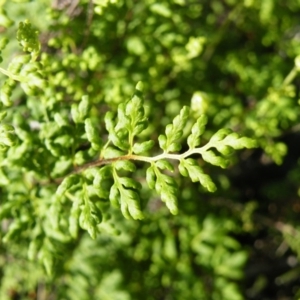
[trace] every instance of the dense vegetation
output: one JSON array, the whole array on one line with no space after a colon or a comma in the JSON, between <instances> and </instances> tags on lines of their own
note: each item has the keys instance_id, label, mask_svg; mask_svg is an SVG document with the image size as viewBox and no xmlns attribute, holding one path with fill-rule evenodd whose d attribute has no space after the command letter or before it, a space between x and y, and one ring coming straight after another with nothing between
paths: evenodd
<instances>
[{"instance_id":1,"label":"dense vegetation","mask_svg":"<svg viewBox=\"0 0 300 300\"><path fill-rule=\"evenodd\" d=\"M230 300L249 299L300 299L300 228L299 224L300 168L300 110L299 103L300 37L299 20L300 2L295 0L211 0L207 1L179 0L146 1L122 0L7 1L0 1L1 56L0 125L0 232L1 236L0 261L0 300L19 299L143 299L147 300L196 299Z\"/></svg>"}]
</instances>

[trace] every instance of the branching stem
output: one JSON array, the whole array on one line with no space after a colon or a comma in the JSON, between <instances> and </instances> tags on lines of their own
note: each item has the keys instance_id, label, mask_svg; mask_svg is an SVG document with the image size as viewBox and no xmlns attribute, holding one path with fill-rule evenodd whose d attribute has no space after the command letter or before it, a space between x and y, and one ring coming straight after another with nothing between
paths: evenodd
<instances>
[{"instance_id":1,"label":"branching stem","mask_svg":"<svg viewBox=\"0 0 300 300\"><path fill-rule=\"evenodd\" d=\"M180 154L177 154L163 153L153 157L142 156L133 154L129 154L113 158L109 158L105 159L102 158L85 164L75 169L72 173L72 174L76 174L80 173L89 168L102 166L105 165L121 160L130 160L141 161L151 163L160 160L165 159L176 160L180 160L188 157L194 154L200 154L200 155L208 149L214 147L214 143L209 143L202 147L198 148L190 149L184 153Z\"/></svg>"},{"instance_id":2,"label":"branching stem","mask_svg":"<svg viewBox=\"0 0 300 300\"><path fill-rule=\"evenodd\" d=\"M22 76L15 75L8 71L2 68L0 68L0 72L1 72L5 75L14 80L21 82L26 82L28 81L26 77Z\"/></svg>"},{"instance_id":3,"label":"branching stem","mask_svg":"<svg viewBox=\"0 0 300 300\"><path fill-rule=\"evenodd\" d=\"M294 79L297 75L298 74L298 70L295 66L286 77L283 82L282 85L282 86L286 86L290 84Z\"/></svg>"}]
</instances>

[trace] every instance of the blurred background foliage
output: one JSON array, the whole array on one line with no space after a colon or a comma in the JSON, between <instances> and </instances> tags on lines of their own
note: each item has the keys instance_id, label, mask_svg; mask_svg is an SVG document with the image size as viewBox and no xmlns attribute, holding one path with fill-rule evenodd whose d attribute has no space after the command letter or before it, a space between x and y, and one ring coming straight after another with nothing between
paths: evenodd
<instances>
[{"instance_id":1,"label":"blurred background foliage","mask_svg":"<svg viewBox=\"0 0 300 300\"><path fill-rule=\"evenodd\" d=\"M0 2L0 32L11 40L2 53L4 68L20 51L15 35L19 22L28 19L38 28L42 49L39 59L44 66L44 75L50 86L44 93L24 95L23 89L18 88L12 93L13 111L8 109L8 119L19 126L17 133L22 142L17 149L11 151L0 176L1 189L0 208L9 194L14 202L14 214L8 219L2 209L1 235L7 243L0 242L0 298L4 300L19 299L143 299L147 300L196 299L230 300L249 299L298 299L300 295L300 226L299 221L300 171L299 94L300 26L299 22L300 0L202 0L147 0L143 1L123 0L4 1ZM219 128L227 127L257 140L260 149L242 151L232 157L232 165L226 170L204 166L219 187L216 193L208 194L200 186L178 176L180 214L172 217L154 193L145 188L143 197L146 219L138 222L125 220L118 210L111 209L109 222L103 224L101 234L94 240L83 230L75 240L61 234L45 232L38 229L30 200L40 201L40 223L44 214L59 214L67 218L70 212L67 203L65 211L56 211L50 200L56 187L37 187L28 183L32 166L28 160L35 155L30 145L41 143L30 131L29 126L38 126L47 109L50 120L57 111L67 116L71 104L88 94L94 106L93 118L98 119L110 108L116 109L117 105L130 97L138 81L143 81L145 88L145 100L149 116L151 137L154 141L183 105L191 105L194 119L203 113L208 115L209 123L203 139L207 139ZM56 157L48 158L45 153L38 159L45 161L43 173L52 172L56 162ZM29 253L39 243L43 245L39 253L44 266L39 264L35 256ZM17 220L14 236L6 236L11 217ZM144 178L142 163L135 174L143 185ZM103 125L99 124L99 133L104 134ZM42 133L47 137L48 128L42 128ZM46 274L45 269L53 269L52 274Z\"/></svg>"}]
</instances>

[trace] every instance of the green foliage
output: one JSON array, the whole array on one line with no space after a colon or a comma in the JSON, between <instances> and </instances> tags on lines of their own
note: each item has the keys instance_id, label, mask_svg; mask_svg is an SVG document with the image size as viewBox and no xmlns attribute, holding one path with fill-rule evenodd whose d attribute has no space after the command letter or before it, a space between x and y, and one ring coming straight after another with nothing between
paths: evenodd
<instances>
[{"instance_id":1,"label":"green foliage","mask_svg":"<svg viewBox=\"0 0 300 300\"><path fill-rule=\"evenodd\" d=\"M89 102L87 97L83 97L79 105L72 105L71 114L75 124L85 123L86 136L91 145L92 153L100 153L100 159L84 163L84 159L75 161L82 167L74 171L79 173L86 169L111 164L106 170L113 183L109 191L109 200L114 206L119 207L125 218L144 219L139 192L141 184L128 174L136 172L136 166L130 160L147 162L151 164L146 173L147 181L150 189L155 189L172 214L178 214L177 202L178 188L175 178L162 172L164 170L174 172L174 167L167 159L180 160L180 172L185 176L189 175L193 182L198 181L210 192L216 191L216 187L209 176L204 173L195 160L185 158L195 153L201 154L204 161L225 168L229 161L221 156L216 156L210 148L216 148L223 154L227 155L231 153L230 149L241 149L245 147L254 147L256 142L247 138L242 138L228 130L221 130L212 137L208 144L200 148L194 148L199 145L199 137L204 131L204 126L206 122L206 117L201 115L192 128L192 134L187 138L192 147L187 151L180 154L173 154L181 149L180 139L189 117L189 110L186 106L181 110L179 115L174 118L172 124L167 125L165 131L166 135L160 135L158 139L160 147L164 150L162 154L153 157L149 156L138 156L134 150L138 147L139 153L148 152L156 142L151 140L136 144L135 141L138 137L148 126L142 95L142 85L140 81L136 87L136 91L129 101L118 105L117 116L110 111L105 114L105 125L109 134L105 145L100 139L89 117ZM87 188L82 188L79 183L78 189L82 191L82 196L85 204L81 214L82 219L80 227L88 230L92 237L96 238L97 226L101 221L101 212L95 213L96 208L90 209L93 202L89 200L89 187L96 191L106 177L99 176L95 184L95 172L88 173L83 180L87 180ZM73 174L64 178L57 190L56 195L61 197L69 190L73 190L77 183L79 175ZM62 152L52 150L54 156L59 156ZM119 176L120 172L125 172L128 176ZM92 186L88 185L90 180L94 180ZM111 142L114 146L109 146Z\"/></svg>"},{"instance_id":2,"label":"green foliage","mask_svg":"<svg viewBox=\"0 0 300 300\"><path fill-rule=\"evenodd\" d=\"M189 116L187 107L185 107L180 111L180 115L174 118L173 123L166 126L166 130L165 131L166 135L160 135L159 138L159 143L161 148L166 152L176 152L180 150L181 146L178 142L179 138L181 137L183 133L183 129Z\"/></svg>"},{"instance_id":3,"label":"green foliage","mask_svg":"<svg viewBox=\"0 0 300 300\"><path fill-rule=\"evenodd\" d=\"M280 137L287 132L298 131L299 110L298 93L299 51L297 3L289 0L284 3L273 1L206 1L191 3L187 1L90 1L82 0L63 3L46 1L20 4L27 1L1 1L0 22L4 32L0 44L1 78L0 101L0 211L2 247L0 251L0 299L9 300L14 294L23 299L28 299L41 288L46 298L61 299L244 299L244 268L251 253L238 239L245 234L255 235L259 228L253 219L257 194L249 203L242 203L240 190L234 184L235 165L252 156L253 148L260 147L270 161L281 164L289 150ZM279 230L292 250L299 256L298 242L292 239L299 234L288 226ZM14 22L9 18L18 6L21 22ZM36 10L37 20L30 16L29 10ZM296 170L294 185L299 186ZM262 219L268 224L278 224Z\"/></svg>"},{"instance_id":4,"label":"green foliage","mask_svg":"<svg viewBox=\"0 0 300 300\"><path fill-rule=\"evenodd\" d=\"M30 52L32 57L32 61L35 61L37 57L39 54L40 48L40 44L38 36L38 31L33 28L28 20L24 21L26 22L20 22L19 27L17 33L17 37L16 37L19 42L20 46L22 47L24 52Z\"/></svg>"}]
</instances>

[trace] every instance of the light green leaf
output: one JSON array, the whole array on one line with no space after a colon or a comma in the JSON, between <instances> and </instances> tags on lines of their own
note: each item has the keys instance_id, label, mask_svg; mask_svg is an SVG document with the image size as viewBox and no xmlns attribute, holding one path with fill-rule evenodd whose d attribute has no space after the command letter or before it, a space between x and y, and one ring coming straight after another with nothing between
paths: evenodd
<instances>
[{"instance_id":1,"label":"light green leaf","mask_svg":"<svg viewBox=\"0 0 300 300\"><path fill-rule=\"evenodd\" d=\"M113 112L109 111L105 114L104 122L105 121L106 128L109 132L113 130L114 130L115 124L114 119L115 117Z\"/></svg>"},{"instance_id":2,"label":"light green leaf","mask_svg":"<svg viewBox=\"0 0 300 300\"><path fill-rule=\"evenodd\" d=\"M181 110L179 115L175 117L172 123L173 124L168 124L165 131L166 135L160 135L159 138L159 142L160 146L164 151L169 152L175 152L179 151L181 148L180 142L179 144L178 141L182 136L183 134L183 130L186 124L187 120L189 116L189 108L185 105Z\"/></svg>"},{"instance_id":3,"label":"light green leaf","mask_svg":"<svg viewBox=\"0 0 300 300\"><path fill-rule=\"evenodd\" d=\"M172 214L176 215L178 212L177 202L178 188L176 181L171 177L162 173L160 173L159 169L155 168L155 172L157 179L156 183L155 184L155 188L156 190L161 196L162 201L166 203L166 205Z\"/></svg>"},{"instance_id":4,"label":"light green leaf","mask_svg":"<svg viewBox=\"0 0 300 300\"><path fill-rule=\"evenodd\" d=\"M125 154L124 152L112 147L107 147L103 152L103 156L105 159L116 158Z\"/></svg>"},{"instance_id":5,"label":"light green leaf","mask_svg":"<svg viewBox=\"0 0 300 300\"><path fill-rule=\"evenodd\" d=\"M119 160L114 163L114 167L118 170L122 170L121 169L131 172L134 172L136 169L136 167L134 163L128 160Z\"/></svg>"},{"instance_id":6,"label":"light green leaf","mask_svg":"<svg viewBox=\"0 0 300 300\"><path fill-rule=\"evenodd\" d=\"M222 140L227 136L232 133L232 130L231 130L227 128L223 128L218 131L211 137L210 142L218 142Z\"/></svg>"},{"instance_id":7,"label":"light green leaf","mask_svg":"<svg viewBox=\"0 0 300 300\"><path fill-rule=\"evenodd\" d=\"M234 150L232 147L225 145L222 143L220 145L216 145L217 150L223 155L226 156L228 156L232 154Z\"/></svg>"},{"instance_id":8,"label":"light green leaf","mask_svg":"<svg viewBox=\"0 0 300 300\"><path fill-rule=\"evenodd\" d=\"M134 144L132 149L135 154L141 154L145 152L146 152L151 149L154 145L155 144L153 140L148 140L150 141L146 141L141 143L136 143Z\"/></svg>"},{"instance_id":9,"label":"light green leaf","mask_svg":"<svg viewBox=\"0 0 300 300\"><path fill-rule=\"evenodd\" d=\"M56 193L56 195L60 197L61 196L70 188L74 185L75 185L79 182L80 178L80 176L76 174L73 174L69 176L64 178L60 185L58 187Z\"/></svg>"},{"instance_id":10,"label":"light green leaf","mask_svg":"<svg viewBox=\"0 0 300 300\"><path fill-rule=\"evenodd\" d=\"M102 214L101 212L94 202L89 200L89 201L85 204L89 206L89 208L91 215L95 221L97 223L95 224L100 224L102 221Z\"/></svg>"},{"instance_id":11,"label":"light green leaf","mask_svg":"<svg viewBox=\"0 0 300 300\"><path fill-rule=\"evenodd\" d=\"M0 216L0 220L5 219L3 218L8 218L10 215L12 211L14 206L14 202L12 201L8 202L7 202L3 204L1 204Z\"/></svg>"},{"instance_id":12,"label":"light green leaf","mask_svg":"<svg viewBox=\"0 0 300 300\"><path fill-rule=\"evenodd\" d=\"M229 135L223 140L224 144L228 145L237 150L237 149L250 148L256 147L256 142L252 139L245 137L238 137L240 136L236 133L233 133Z\"/></svg>"},{"instance_id":13,"label":"light green leaf","mask_svg":"<svg viewBox=\"0 0 300 300\"><path fill-rule=\"evenodd\" d=\"M82 100L80 102L78 106L78 111L80 115L80 118L82 121L88 117L89 112L90 108L90 104L89 97L87 95L83 95L85 96L82 96Z\"/></svg>"},{"instance_id":14,"label":"light green leaf","mask_svg":"<svg viewBox=\"0 0 300 300\"><path fill-rule=\"evenodd\" d=\"M177 152L181 150L181 144L176 142L172 143L168 148L168 152Z\"/></svg>"},{"instance_id":15,"label":"light green leaf","mask_svg":"<svg viewBox=\"0 0 300 300\"><path fill-rule=\"evenodd\" d=\"M6 243L7 243L11 240L12 240L19 235L20 235L21 232L23 227L26 224L22 224L21 220L18 219L18 220L13 221L13 222L9 227L7 232L3 238L3 242Z\"/></svg>"},{"instance_id":16,"label":"light green leaf","mask_svg":"<svg viewBox=\"0 0 300 300\"><path fill-rule=\"evenodd\" d=\"M136 190L141 188L140 184L132 179L127 177L119 177L116 171L113 171L113 177L115 182L111 189L111 197L114 201L117 197L120 204L122 213L125 218L129 219L133 218L134 219L143 219L143 216L140 205L140 200L139 195Z\"/></svg>"},{"instance_id":17,"label":"light green leaf","mask_svg":"<svg viewBox=\"0 0 300 300\"><path fill-rule=\"evenodd\" d=\"M144 44L140 37L134 36L130 36L127 41L127 45L126 45L129 52L131 53L139 56L145 53L146 49Z\"/></svg>"},{"instance_id":18,"label":"light green leaf","mask_svg":"<svg viewBox=\"0 0 300 300\"><path fill-rule=\"evenodd\" d=\"M57 123L60 128L63 127L67 127L69 124L67 120L63 118L61 114L59 113L55 113L54 115L54 119L56 123Z\"/></svg>"},{"instance_id":19,"label":"light green leaf","mask_svg":"<svg viewBox=\"0 0 300 300\"><path fill-rule=\"evenodd\" d=\"M158 139L160 148L164 150L165 151L167 151L167 139L165 135L159 135Z\"/></svg>"},{"instance_id":20,"label":"light green leaf","mask_svg":"<svg viewBox=\"0 0 300 300\"><path fill-rule=\"evenodd\" d=\"M126 151L127 150L129 149L129 144L127 140L124 140L124 137L118 135L116 132L112 131L111 131L109 135L109 139L111 140L113 144L122 150Z\"/></svg>"},{"instance_id":21,"label":"light green leaf","mask_svg":"<svg viewBox=\"0 0 300 300\"><path fill-rule=\"evenodd\" d=\"M0 98L3 105L8 107L12 105L13 103L10 97L11 97L13 87L10 87L6 82L10 79L6 80L4 84L1 89L0 94Z\"/></svg>"},{"instance_id":22,"label":"light green leaf","mask_svg":"<svg viewBox=\"0 0 300 300\"><path fill-rule=\"evenodd\" d=\"M11 147L15 145L17 140L16 136L14 132L7 132L9 131L0 133L0 143L6 146Z\"/></svg>"},{"instance_id":23,"label":"light green leaf","mask_svg":"<svg viewBox=\"0 0 300 300\"><path fill-rule=\"evenodd\" d=\"M101 184L102 181L108 178L111 178L111 166L109 165L98 168L94 168L95 172L93 183L93 185L97 188L99 188Z\"/></svg>"},{"instance_id":24,"label":"light green leaf","mask_svg":"<svg viewBox=\"0 0 300 300\"><path fill-rule=\"evenodd\" d=\"M7 111L1 111L0 114L0 122L2 122L6 116L7 115Z\"/></svg>"},{"instance_id":25,"label":"light green leaf","mask_svg":"<svg viewBox=\"0 0 300 300\"><path fill-rule=\"evenodd\" d=\"M219 166L222 168L226 168L228 166L229 162L228 160L222 157L218 156L216 156L214 152L211 150L204 152L202 154L203 161L204 160L209 163L214 165Z\"/></svg>"},{"instance_id":26,"label":"light green leaf","mask_svg":"<svg viewBox=\"0 0 300 300\"><path fill-rule=\"evenodd\" d=\"M118 121L114 130L117 132L121 130L127 131L125 132L127 133L130 129L130 122L131 122L130 118L126 115L125 111L126 107L126 104L124 103L120 103L118 107L118 118L117 116Z\"/></svg>"},{"instance_id":27,"label":"light green leaf","mask_svg":"<svg viewBox=\"0 0 300 300\"><path fill-rule=\"evenodd\" d=\"M143 82L139 81L136 86L137 87L135 87L137 91L143 92L144 87Z\"/></svg>"},{"instance_id":28,"label":"light green leaf","mask_svg":"<svg viewBox=\"0 0 300 300\"><path fill-rule=\"evenodd\" d=\"M69 231L71 235L74 239L77 238L78 232L79 219L81 211L81 210L80 206L82 202L80 199L76 199L73 203L70 213L69 220Z\"/></svg>"},{"instance_id":29,"label":"light green leaf","mask_svg":"<svg viewBox=\"0 0 300 300\"><path fill-rule=\"evenodd\" d=\"M170 171L174 171L174 167L169 161L165 159L160 159L162 160L158 160L155 164L157 167L163 170L165 169Z\"/></svg>"},{"instance_id":30,"label":"light green leaf","mask_svg":"<svg viewBox=\"0 0 300 300\"><path fill-rule=\"evenodd\" d=\"M6 10L4 10L1 6L0 9L0 25L7 28L13 25L14 23L7 15Z\"/></svg>"},{"instance_id":31,"label":"light green leaf","mask_svg":"<svg viewBox=\"0 0 300 300\"><path fill-rule=\"evenodd\" d=\"M201 115L193 126L191 132L192 132L190 136L188 137L187 142L189 146L190 149L194 149L196 147L200 145L200 136L204 133L205 127L207 123L207 118L205 115Z\"/></svg>"},{"instance_id":32,"label":"light green leaf","mask_svg":"<svg viewBox=\"0 0 300 300\"><path fill-rule=\"evenodd\" d=\"M92 238L95 239L97 235L98 230L97 229L97 225L101 223L102 219L102 215L95 203L85 198L84 203L84 207L80 215L79 222L79 223L82 228L87 230Z\"/></svg>"},{"instance_id":33,"label":"light green leaf","mask_svg":"<svg viewBox=\"0 0 300 300\"><path fill-rule=\"evenodd\" d=\"M184 165L180 160L179 166L178 164L178 169L180 173L182 176L187 177L189 176L189 174L187 170L184 166Z\"/></svg>"},{"instance_id":34,"label":"light green leaf","mask_svg":"<svg viewBox=\"0 0 300 300\"><path fill-rule=\"evenodd\" d=\"M188 158L189 159L184 159L180 161L180 166L179 171L180 169L181 174L186 174L187 171L190 178L191 178L192 182L196 182L199 181L202 186L210 192L212 192L216 191L216 187L209 176L205 174L204 173L203 171L194 159Z\"/></svg>"},{"instance_id":35,"label":"light green leaf","mask_svg":"<svg viewBox=\"0 0 300 300\"><path fill-rule=\"evenodd\" d=\"M93 148L97 148L94 150L98 150L101 148L102 144L102 142L99 136L99 134L94 124L92 124L92 122L90 118L86 118L88 119L85 119L85 130L87 135L87 139L91 142Z\"/></svg>"},{"instance_id":36,"label":"light green leaf","mask_svg":"<svg viewBox=\"0 0 300 300\"><path fill-rule=\"evenodd\" d=\"M37 87L41 89L45 89L47 87L47 83L45 79L43 77L39 72L34 72L27 75L27 80L28 80L26 84L27 84L29 88L33 88ZM22 83L21 86L23 87Z\"/></svg>"},{"instance_id":37,"label":"light green leaf","mask_svg":"<svg viewBox=\"0 0 300 300\"><path fill-rule=\"evenodd\" d=\"M17 39L22 47L23 47L23 51L34 52L38 53L40 49L40 45L38 37L38 31L34 28L32 27L30 22L27 20L23 21L25 22L21 22L20 21L19 26L17 33Z\"/></svg>"},{"instance_id":38,"label":"light green leaf","mask_svg":"<svg viewBox=\"0 0 300 300\"><path fill-rule=\"evenodd\" d=\"M10 40L6 37L2 37L0 40L0 49L1 51L5 48L9 41Z\"/></svg>"},{"instance_id":39,"label":"light green leaf","mask_svg":"<svg viewBox=\"0 0 300 300\"><path fill-rule=\"evenodd\" d=\"M115 183L111 186L110 191L109 198L112 204L116 207L120 207L120 193L118 187L116 183Z\"/></svg>"},{"instance_id":40,"label":"light green leaf","mask_svg":"<svg viewBox=\"0 0 300 300\"><path fill-rule=\"evenodd\" d=\"M127 134L128 130L122 126L121 128L117 128L118 126L115 127L114 116L114 114L110 112L107 112L105 116L105 122L107 131L108 129L109 134L109 138L115 146L125 151L129 149L129 146Z\"/></svg>"},{"instance_id":41,"label":"light green leaf","mask_svg":"<svg viewBox=\"0 0 300 300\"><path fill-rule=\"evenodd\" d=\"M139 189L141 188L141 184L138 182L130 178L126 177L119 177L119 181L124 187L128 188Z\"/></svg>"},{"instance_id":42,"label":"light green leaf","mask_svg":"<svg viewBox=\"0 0 300 300\"><path fill-rule=\"evenodd\" d=\"M0 133L11 132L9 133L14 133L14 127L12 125L6 124L0 124Z\"/></svg>"},{"instance_id":43,"label":"light green leaf","mask_svg":"<svg viewBox=\"0 0 300 300\"><path fill-rule=\"evenodd\" d=\"M126 105L126 114L130 119L130 125L128 129L131 133L135 136L139 134L145 129L147 128L148 123L146 118L143 104L143 100L140 94L138 96L136 92L131 99Z\"/></svg>"},{"instance_id":44,"label":"light green leaf","mask_svg":"<svg viewBox=\"0 0 300 300\"><path fill-rule=\"evenodd\" d=\"M130 219L132 218L136 220L142 220L144 217L140 207L140 201L139 196L134 190L128 189L122 189L120 190L121 198L121 211L125 218Z\"/></svg>"},{"instance_id":45,"label":"light green leaf","mask_svg":"<svg viewBox=\"0 0 300 300\"><path fill-rule=\"evenodd\" d=\"M77 124L82 122L83 120L81 119L80 112L79 114L77 103L76 105L75 103L71 105L71 114L73 121Z\"/></svg>"},{"instance_id":46,"label":"light green leaf","mask_svg":"<svg viewBox=\"0 0 300 300\"><path fill-rule=\"evenodd\" d=\"M37 237L33 238L35 239L32 239L28 247L27 255L29 260L34 261L37 257L38 252L42 245L42 239Z\"/></svg>"},{"instance_id":47,"label":"light green leaf","mask_svg":"<svg viewBox=\"0 0 300 300\"><path fill-rule=\"evenodd\" d=\"M150 189L154 189L155 187L156 177L155 173L154 168L155 167L151 166L147 169L146 174L146 180L148 184Z\"/></svg>"},{"instance_id":48,"label":"light green leaf","mask_svg":"<svg viewBox=\"0 0 300 300\"><path fill-rule=\"evenodd\" d=\"M172 12L169 8L166 3L155 3L150 6L151 11L155 13L164 17L169 18L172 16Z\"/></svg>"},{"instance_id":49,"label":"light green leaf","mask_svg":"<svg viewBox=\"0 0 300 300\"><path fill-rule=\"evenodd\" d=\"M39 258L42 262L44 266L46 271L49 276L52 275L53 266L54 260L53 262L53 257L50 253L49 249L44 245L39 252Z\"/></svg>"}]
</instances>

